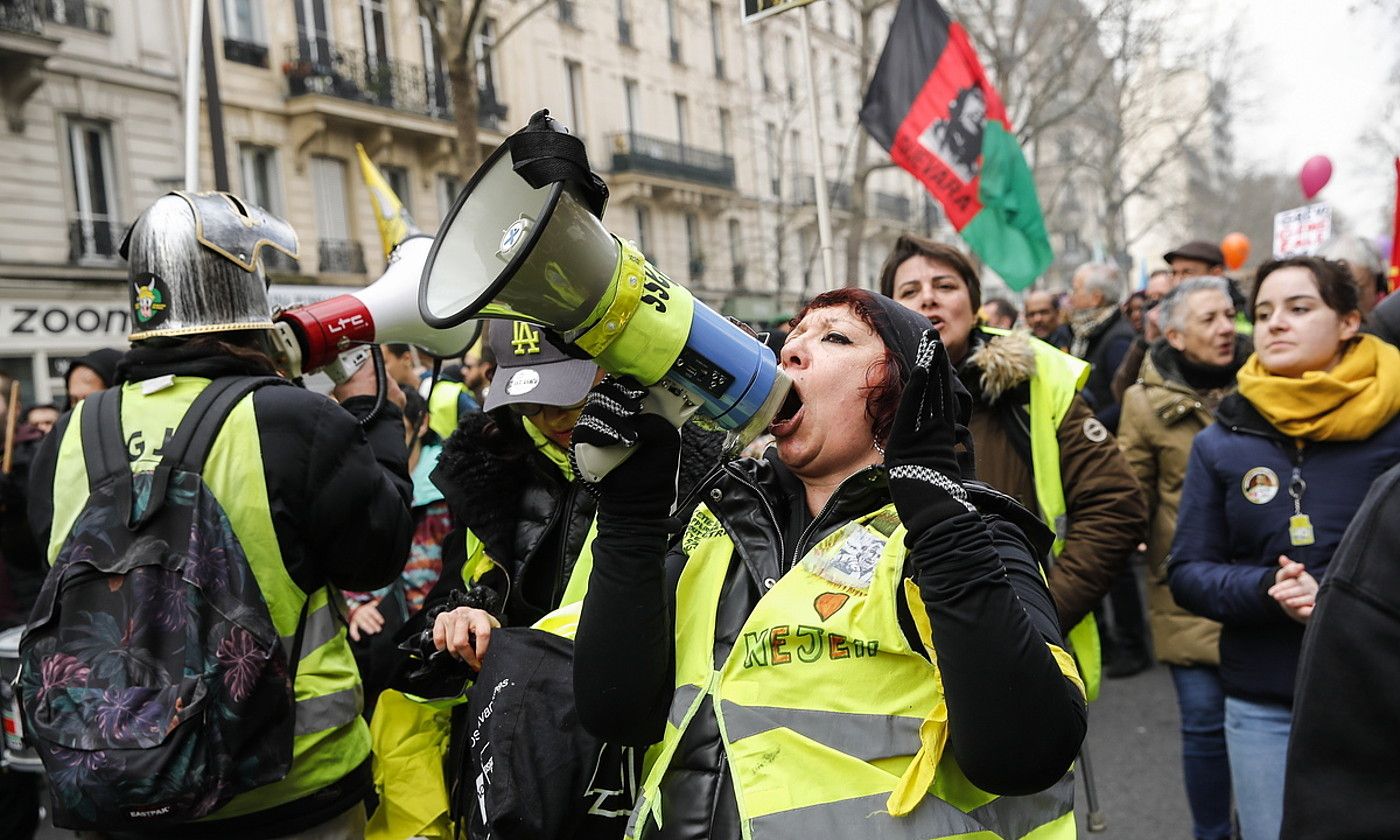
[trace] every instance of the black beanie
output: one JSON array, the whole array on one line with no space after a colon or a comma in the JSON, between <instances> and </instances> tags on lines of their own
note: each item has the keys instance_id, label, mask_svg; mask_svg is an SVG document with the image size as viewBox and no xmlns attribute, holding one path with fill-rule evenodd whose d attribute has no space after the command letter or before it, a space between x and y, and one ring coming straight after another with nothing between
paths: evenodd
<instances>
[{"instance_id":1,"label":"black beanie","mask_svg":"<svg viewBox=\"0 0 1400 840\"><path fill-rule=\"evenodd\" d=\"M885 345L899 356L901 361L901 379L907 381L908 374L915 366L918 348L924 332L933 328L926 317L900 304L886 296L858 288L861 298L867 303L877 333ZM959 404L957 423L965 426L970 420L972 404L971 396L955 373L952 377L954 391Z\"/></svg>"}]
</instances>

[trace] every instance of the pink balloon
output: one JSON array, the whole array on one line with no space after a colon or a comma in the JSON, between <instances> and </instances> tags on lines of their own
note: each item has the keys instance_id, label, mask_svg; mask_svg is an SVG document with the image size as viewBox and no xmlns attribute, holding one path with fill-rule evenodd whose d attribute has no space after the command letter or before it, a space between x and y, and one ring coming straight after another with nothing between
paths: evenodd
<instances>
[{"instance_id":1,"label":"pink balloon","mask_svg":"<svg viewBox=\"0 0 1400 840\"><path fill-rule=\"evenodd\" d=\"M1332 174L1332 164L1329 158L1323 155L1316 155L1306 161L1299 174L1299 181L1305 198L1310 200L1326 186Z\"/></svg>"}]
</instances>

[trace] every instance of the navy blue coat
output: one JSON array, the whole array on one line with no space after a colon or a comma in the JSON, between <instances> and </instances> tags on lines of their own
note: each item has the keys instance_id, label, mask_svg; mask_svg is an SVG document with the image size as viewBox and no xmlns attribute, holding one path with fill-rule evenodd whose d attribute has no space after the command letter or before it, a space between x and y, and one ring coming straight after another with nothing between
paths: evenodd
<instances>
[{"instance_id":1,"label":"navy blue coat","mask_svg":"<svg viewBox=\"0 0 1400 840\"><path fill-rule=\"evenodd\" d=\"M1249 402L1238 394L1227 398L1216 413L1218 422L1202 431L1194 440L1182 493L1176 533L1168 563L1168 580L1174 598L1187 610L1223 623L1220 647L1222 679L1227 696L1290 706L1304 626L1290 618L1266 592L1274 582L1280 554L1302 563L1321 582L1337 546L1375 478L1400 461L1400 417L1394 418L1364 442L1311 442L1289 438L1264 420ZM1302 482L1301 509L1311 520L1316 542L1307 546L1292 546L1288 521L1295 511L1289 488L1295 469Z\"/></svg>"}]
</instances>

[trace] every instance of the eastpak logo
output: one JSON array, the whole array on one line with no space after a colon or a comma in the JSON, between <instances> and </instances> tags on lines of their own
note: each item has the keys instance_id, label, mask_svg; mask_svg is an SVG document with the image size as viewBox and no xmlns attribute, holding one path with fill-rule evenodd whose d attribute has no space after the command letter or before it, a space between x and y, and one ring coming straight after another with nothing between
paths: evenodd
<instances>
[{"instance_id":1,"label":"eastpak logo","mask_svg":"<svg viewBox=\"0 0 1400 840\"><path fill-rule=\"evenodd\" d=\"M128 810L128 816L133 819L140 819L156 817L168 815L171 810L171 806L167 804L156 808Z\"/></svg>"}]
</instances>

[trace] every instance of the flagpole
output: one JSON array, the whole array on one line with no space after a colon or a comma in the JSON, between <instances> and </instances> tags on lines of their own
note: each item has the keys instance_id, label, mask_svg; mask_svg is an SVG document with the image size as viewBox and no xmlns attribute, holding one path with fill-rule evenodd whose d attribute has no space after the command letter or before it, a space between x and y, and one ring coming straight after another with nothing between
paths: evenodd
<instances>
[{"instance_id":1,"label":"flagpole","mask_svg":"<svg viewBox=\"0 0 1400 840\"><path fill-rule=\"evenodd\" d=\"M830 209L823 150L819 105L813 65L808 6L802 6L799 11L801 16L801 40L806 79L807 95L814 154L815 175L814 180L816 208L821 256L826 289L836 288L834 265L834 251L830 217Z\"/></svg>"},{"instance_id":2,"label":"flagpole","mask_svg":"<svg viewBox=\"0 0 1400 840\"><path fill-rule=\"evenodd\" d=\"M189 17L184 96L185 135L184 140L184 189L191 191L198 190L199 170L198 152L199 140L199 84L203 26L204 0L191 0L188 4Z\"/></svg>"}]
</instances>

